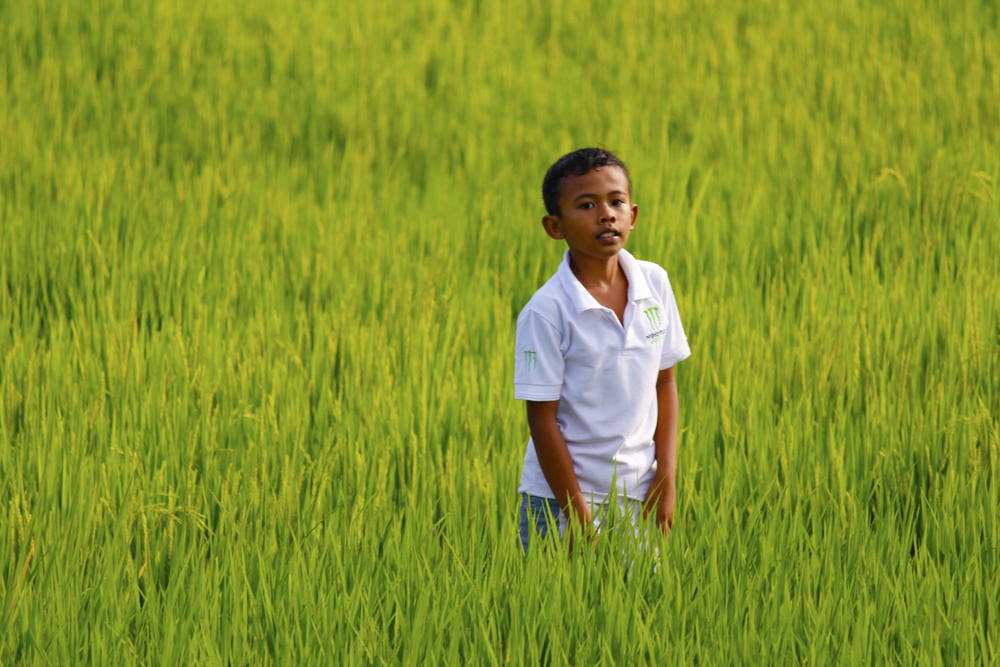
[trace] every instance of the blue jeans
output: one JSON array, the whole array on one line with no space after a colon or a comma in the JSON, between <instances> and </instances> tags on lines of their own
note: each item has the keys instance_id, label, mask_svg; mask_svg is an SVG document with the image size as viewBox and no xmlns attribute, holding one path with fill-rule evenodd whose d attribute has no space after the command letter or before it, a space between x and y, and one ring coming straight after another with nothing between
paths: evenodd
<instances>
[{"instance_id":1,"label":"blue jeans","mask_svg":"<svg viewBox=\"0 0 1000 667\"><path fill-rule=\"evenodd\" d=\"M555 530L557 538L562 536L567 524L567 519L558 502L553 498L540 497L521 493L519 534L523 551L527 553L531 536L531 527L533 521L537 540L546 537L550 530ZM616 504L613 499L592 507L594 515L593 525L599 532L604 522L614 520L615 516L624 518L626 526L631 524L632 532L640 550L651 546L658 552L654 544L649 541L659 532L656 526L656 511L651 512L648 518L642 519L642 503L638 500L621 497Z\"/></svg>"},{"instance_id":2,"label":"blue jeans","mask_svg":"<svg viewBox=\"0 0 1000 667\"><path fill-rule=\"evenodd\" d=\"M531 536L531 522L533 517L535 533L540 538L545 538L551 529L559 530L559 521L562 511L558 502L553 498L547 498L526 494L522 494L520 509L520 538L523 551L527 553Z\"/></svg>"}]
</instances>

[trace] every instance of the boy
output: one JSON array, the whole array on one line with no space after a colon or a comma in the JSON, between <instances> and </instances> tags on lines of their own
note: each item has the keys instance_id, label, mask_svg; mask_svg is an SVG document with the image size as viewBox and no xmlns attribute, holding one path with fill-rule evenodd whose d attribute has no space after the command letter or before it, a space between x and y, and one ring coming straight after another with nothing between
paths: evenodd
<instances>
[{"instance_id":1,"label":"boy","mask_svg":"<svg viewBox=\"0 0 1000 667\"><path fill-rule=\"evenodd\" d=\"M547 534L549 517L555 518L560 537L571 519L589 540L612 503L635 525L655 511L655 523L664 534L672 527L674 509L678 402L673 366L691 354L666 272L654 263L636 260L624 248L639 212L631 200L631 182L625 165L609 151L587 147L565 155L549 168L542 184L546 213L541 222L550 238L566 241L568 247L558 271L539 289L518 316L516 337L515 398L525 400L530 434L519 489L522 495L520 531L523 549L527 553L532 515L539 536Z\"/></svg>"}]
</instances>

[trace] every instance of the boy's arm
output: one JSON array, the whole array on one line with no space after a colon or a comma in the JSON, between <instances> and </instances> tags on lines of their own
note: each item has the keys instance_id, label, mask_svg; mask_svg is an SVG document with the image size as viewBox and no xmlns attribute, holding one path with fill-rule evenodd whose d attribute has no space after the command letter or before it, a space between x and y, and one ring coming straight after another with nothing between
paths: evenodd
<instances>
[{"instance_id":1,"label":"boy's arm","mask_svg":"<svg viewBox=\"0 0 1000 667\"><path fill-rule=\"evenodd\" d=\"M656 387L658 415L654 438L657 466L657 472L645 498L646 514L655 507L658 527L666 534L673 526L673 517L676 500L676 459L677 429L679 405L678 394L673 367L659 371Z\"/></svg>"},{"instance_id":2,"label":"boy's arm","mask_svg":"<svg viewBox=\"0 0 1000 667\"><path fill-rule=\"evenodd\" d=\"M589 502L581 490L565 440L556 421L558 401L529 401L526 404L528 424L536 451L539 465L549 485L561 507L568 517L576 516L584 534L589 534L592 518Z\"/></svg>"}]
</instances>

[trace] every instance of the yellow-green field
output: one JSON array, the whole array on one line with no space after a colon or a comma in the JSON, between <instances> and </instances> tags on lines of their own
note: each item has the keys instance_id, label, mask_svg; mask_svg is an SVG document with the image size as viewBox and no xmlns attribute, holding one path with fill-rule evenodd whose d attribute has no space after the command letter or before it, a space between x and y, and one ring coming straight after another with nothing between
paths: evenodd
<instances>
[{"instance_id":1,"label":"yellow-green field","mask_svg":"<svg viewBox=\"0 0 1000 667\"><path fill-rule=\"evenodd\" d=\"M0 665L655 664L1000 664L1000 10L994 0L551 2L535 0L324 1L0 0ZM628 247L669 270L694 355L677 370L681 406L678 519L655 572L648 554L628 573L614 534L603 539L595 560L519 549L516 490L527 433L523 405L512 398L515 315L557 266L563 249L542 232L541 178L559 154L596 143L616 151L630 167L640 216Z\"/></svg>"}]
</instances>

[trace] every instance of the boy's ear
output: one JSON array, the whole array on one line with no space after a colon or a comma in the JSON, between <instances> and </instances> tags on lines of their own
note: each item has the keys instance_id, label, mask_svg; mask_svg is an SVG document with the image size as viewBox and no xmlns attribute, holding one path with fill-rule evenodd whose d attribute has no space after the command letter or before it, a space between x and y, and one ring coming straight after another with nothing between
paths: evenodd
<instances>
[{"instance_id":1,"label":"boy's ear","mask_svg":"<svg viewBox=\"0 0 1000 667\"><path fill-rule=\"evenodd\" d=\"M630 229L634 229L635 223L638 216L638 206L634 204L631 208L631 222Z\"/></svg>"},{"instance_id":2,"label":"boy's ear","mask_svg":"<svg viewBox=\"0 0 1000 667\"><path fill-rule=\"evenodd\" d=\"M553 239L560 240L565 238L565 234L563 230L561 217L552 215L545 215L542 220L543 227L548 235Z\"/></svg>"}]
</instances>

